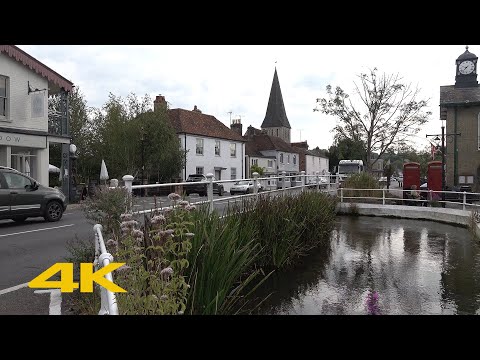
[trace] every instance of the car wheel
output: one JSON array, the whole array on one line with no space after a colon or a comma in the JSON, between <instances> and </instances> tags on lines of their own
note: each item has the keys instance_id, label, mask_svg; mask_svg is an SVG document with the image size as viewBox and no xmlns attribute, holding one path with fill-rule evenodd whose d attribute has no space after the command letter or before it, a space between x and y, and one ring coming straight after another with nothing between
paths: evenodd
<instances>
[{"instance_id":1,"label":"car wheel","mask_svg":"<svg viewBox=\"0 0 480 360\"><path fill-rule=\"evenodd\" d=\"M63 207L61 203L57 201L52 201L47 204L44 217L46 221L53 222L59 221L61 218L63 214Z\"/></svg>"},{"instance_id":2,"label":"car wheel","mask_svg":"<svg viewBox=\"0 0 480 360\"><path fill-rule=\"evenodd\" d=\"M219 196L223 196L224 192L224 191L223 187L219 187Z\"/></svg>"},{"instance_id":3,"label":"car wheel","mask_svg":"<svg viewBox=\"0 0 480 360\"><path fill-rule=\"evenodd\" d=\"M25 221L27 217L23 216L17 216L19 217L14 217L12 220L16 222L21 223Z\"/></svg>"}]
</instances>

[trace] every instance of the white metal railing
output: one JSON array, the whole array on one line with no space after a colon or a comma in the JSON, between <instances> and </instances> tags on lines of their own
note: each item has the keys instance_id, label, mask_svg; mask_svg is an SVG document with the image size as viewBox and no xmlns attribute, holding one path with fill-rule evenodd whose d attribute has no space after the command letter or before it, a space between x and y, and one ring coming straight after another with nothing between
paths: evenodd
<instances>
[{"instance_id":1,"label":"white metal railing","mask_svg":"<svg viewBox=\"0 0 480 360\"><path fill-rule=\"evenodd\" d=\"M101 268L107 266L113 262L113 256L107 252L102 233L102 224L96 224L93 228L95 236L95 258L94 263L96 271ZM101 301L101 305L99 315L118 315L118 308L115 293L107 289L100 285ZM111 271L104 276L107 280L113 283L113 279Z\"/></svg>"},{"instance_id":2,"label":"white metal railing","mask_svg":"<svg viewBox=\"0 0 480 360\"><path fill-rule=\"evenodd\" d=\"M412 197L410 195L412 190L394 189L390 190L385 188L381 189L364 189L338 188L337 193L342 203L347 199L364 200L382 200L382 204L385 205L388 200L399 202L402 204L418 204L422 206L430 206L437 203L444 207L447 204L462 206L462 210L466 210L467 206L476 208L480 207L480 193L466 192L422 190L417 190L418 198ZM360 191L365 192L382 192L382 197L370 196L346 196L345 192L355 193ZM402 193L402 197L388 197L387 194L393 192L393 191ZM451 198L448 200L442 200L442 194L445 194L445 198ZM408 197L405 197L404 193L408 193Z\"/></svg>"}]
</instances>

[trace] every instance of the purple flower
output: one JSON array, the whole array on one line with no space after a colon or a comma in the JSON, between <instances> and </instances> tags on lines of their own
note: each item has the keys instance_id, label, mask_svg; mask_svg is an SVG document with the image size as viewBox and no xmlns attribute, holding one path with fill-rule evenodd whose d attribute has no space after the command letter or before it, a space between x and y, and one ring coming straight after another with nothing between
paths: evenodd
<instances>
[{"instance_id":1,"label":"purple flower","mask_svg":"<svg viewBox=\"0 0 480 360\"><path fill-rule=\"evenodd\" d=\"M114 239L109 239L106 244L108 246L115 246L117 245L117 241L113 240Z\"/></svg>"},{"instance_id":2,"label":"purple flower","mask_svg":"<svg viewBox=\"0 0 480 360\"><path fill-rule=\"evenodd\" d=\"M178 194L174 193L170 193L168 196L168 200L169 199L172 201L176 201L181 199L181 196Z\"/></svg>"},{"instance_id":3,"label":"purple flower","mask_svg":"<svg viewBox=\"0 0 480 360\"><path fill-rule=\"evenodd\" d=\"M162 271L161 269L160 275L164 275L169 276L172 274L173 274L173 270L170 266L166 268L165 267Z\"/></svg>"},{"instance_id":4,"label":"purple flower","mask_svg":"<svg viewBox=\"0 0 480 360\"><path fill-rule=\"evenodd\" d=\"M122 221L127 221L132 220L132 214L128 213L123 213L125 214L121 214L120 217Z\"/></svg>"},{"instance_id":5,"label":"purple flower","mask_svg":"<svg viewBox=\"0 0 480 360\"><path fill-rule=\"evenodd\" d=\"M169 236L173 234L174 232L174 230L172 229L168 229L164 231L164 235L165 234Z\"/></svg>"},{"instance_id":6,"label":"purple flower","mask_svg":"<svg viewBox=\"0 0 480 360\"><path fill-rule=\"evenodd\" d=\"M123 272L127 271L131 269L131 267L127 265L123 265L117 269L116 270L116 271Z\"/></svg>"},{"instance_id":7,"label":"purple flower","mask_svg":"<svg viewBox=\"0 0 480 360\"><path fill-rule=\"evenodd\" d=\"M151 223L154 224L159 224L164 223L166 219L165 218L163 215L158 215L154 216L151 220Z\"/></svg>"},{"instance_id":8,"label":"purple flower","mask_svg":"<svg viewBox=\"0 0 480 360\"><path fill-rule=\"evenodd\" d=\"M377 292L376 291L372 292L370 290L367 295L365 303L367 310L368 314L373 315L380 315L380 312L378 302L379 296Z\"/></svg>"},{"instance_id":9,"label":"purple flower","mask_svg":"<svg viewBox=\"0 0 480 360\"><path fill-rule=\"evenodd\" d=\"M185 210L190 211L192 211L196 209L196 206L194 205L187 205L186 207L185 205Z\"/></svg>"},{"instance_id":10,"label":"purple flower","mask_svg":"<svg viewBox=\"0 0 480 360\"><path fill-rule=\"evenodd\" d=\"M173 209L169 207L165 208L163 210L164 215L168 215L169 213L173 211Z\"/></svg>"},{"instance_id":11,"label":"purple flower","mask_svg":"<svg viewBox=\"0 0 480 360\"><path fill-rule=\"evenodd\" d=\"M184 200L180 200L182 201L179 201L178 205L183 206L181 207L185 207L189 205L189 202Z\"/></svg>"}]
</instances>

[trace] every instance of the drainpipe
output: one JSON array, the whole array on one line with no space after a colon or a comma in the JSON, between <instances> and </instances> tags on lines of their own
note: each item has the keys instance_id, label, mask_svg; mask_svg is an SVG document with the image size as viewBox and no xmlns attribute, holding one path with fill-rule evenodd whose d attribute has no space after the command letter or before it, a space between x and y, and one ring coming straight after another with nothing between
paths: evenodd
<instances>
[{"instance_id":1,"label":"drainpipe","mask_svg":"<svg viewBox=\"0 0 480 360\"><path fill-rule=\"evenodd\" d=\"M184 182L186 181L187 177L187 158L186 141L186 132L184 135L184 149L185 153L184 158L185 156L184 173Z\"/></svg>"},{"instance_id":2,"label":"drainpipe","mask_svg":"<svg viewBox=\"0 0 480 360\"><path fill-rule=\"evenodd\" d=\"M455 106L454 109L454 158L454 186L457 186L458 178L458 163L457 134L457 106Z\"/></svg>"}]
</instances>

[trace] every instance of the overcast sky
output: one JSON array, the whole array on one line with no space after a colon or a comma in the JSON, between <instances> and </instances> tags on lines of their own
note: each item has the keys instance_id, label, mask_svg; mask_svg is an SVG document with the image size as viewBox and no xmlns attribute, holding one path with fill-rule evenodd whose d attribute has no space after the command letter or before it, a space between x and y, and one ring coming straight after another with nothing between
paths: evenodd
<instances>
[{"instance_id":1,"label":"overcast sky","mask_svg":"<svg viewBox=\"0 0 480 360\"><path fill-rule=\"evenodd\" d=\"M353 96L353 82L358 80L355 75L375 67L381 72L398 73L404 78L404 82L419 86L422 99L429 99L429 109L433 114L416 139L418 146L422 148L427 144L425 134L440 133L441 122L439 118L439 86L444 85L453 85L455 81L455 59L465 51L465 45L328 45L291 45L287 46L271 45L211 45L207 46L167 45L64 45L18 45L24 50L74 83L85 95L89 106L100 107L106 102L109 92L123 97L132 92L140 96L148 94L153 98L159 94L164 95L172 108L192 110L195 104L204 113L212 115L228 126L231 118L241 118L244 130L250 125L259 128L265 116L274 70L276 65L287 115L291 126L291 141L307 140L310 147L328 148L332 144L333 135L330 131L336 123L334 118L313 111L318 97L325 97L325 85L339 86ZM469 51L480 56L480 45L469 45Z\"/></svg>"}]
</instances>

